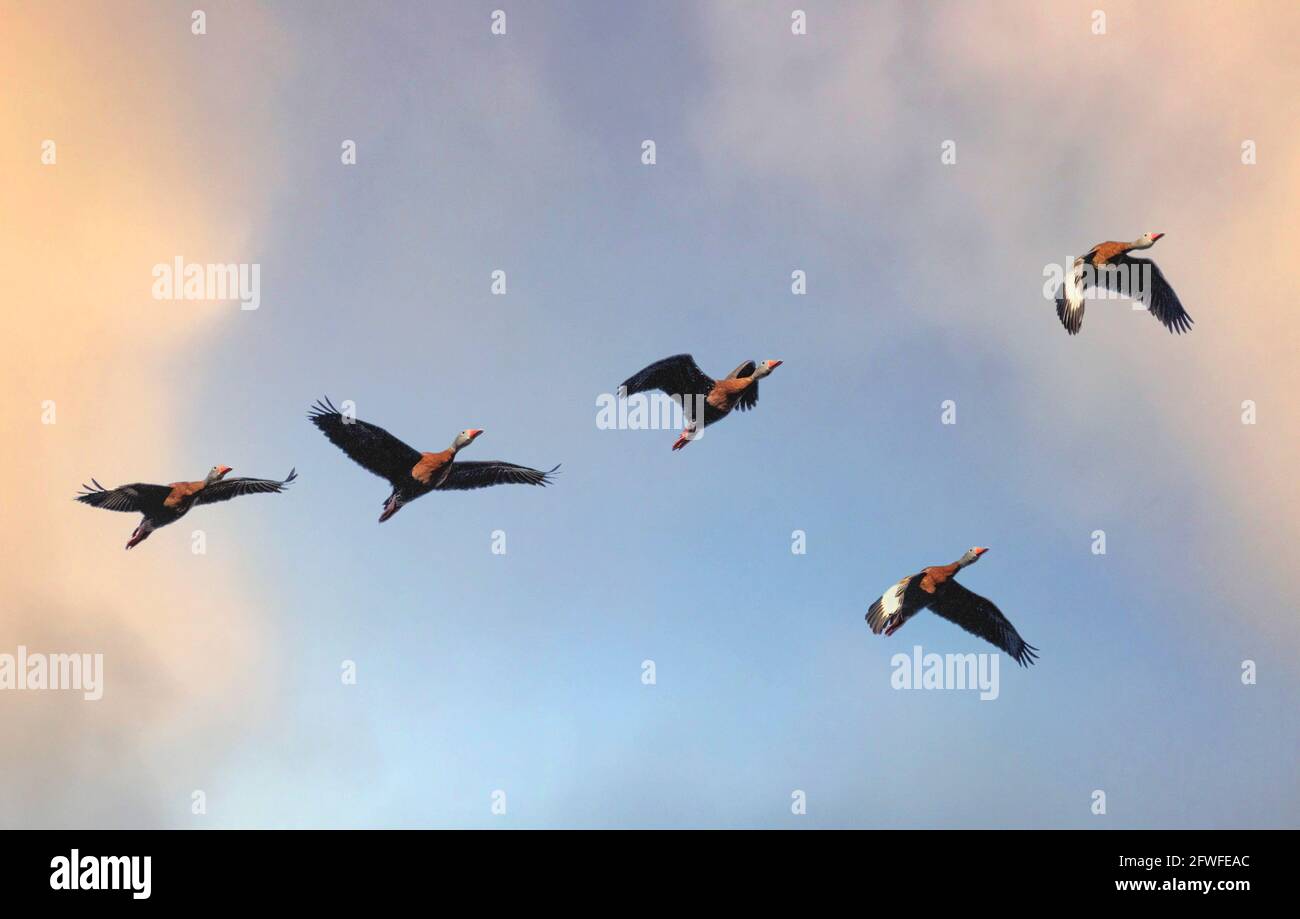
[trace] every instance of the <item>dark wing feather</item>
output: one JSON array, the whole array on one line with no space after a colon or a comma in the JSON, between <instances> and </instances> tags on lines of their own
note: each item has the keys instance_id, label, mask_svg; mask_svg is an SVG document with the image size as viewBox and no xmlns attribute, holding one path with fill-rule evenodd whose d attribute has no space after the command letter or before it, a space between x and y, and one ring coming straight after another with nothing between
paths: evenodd
<instances>
[{"instance_id":1,"label":"dark wing feather","mask_svg":"<svg viewBox=\"0 0 1300 919\"><path fill-rule=\"evenodd\" d=\"M1071 308L1064 295L1064 284L1056 297L1056 308L1059 319L1069 334L1073 335L1078 334L1081 328L1085 307L1081 301L1076 307Z\"/></svg>"},{"instance_id":2,"label":"dark wing feather","mask_svg":"<svg viewBox=\"0 0 1300 919\"><path fill-rule=\"evenodd\" d=\"M207 486L198 493L194 501L195 505L219 502L247 494L270 493L281 493L288 484L296 479L296 470L292 470L283 481L257 479L244 477L223 480Z\"/></svg>"},{"instance_id":3,"label":"dark wing feather","mask_svg":"<svg viewBox=\"0 0 1300 919\"><path fill-rule=\"evenodd\" d=\"M503 484L524 484L545 486L550 483L552 475L559 469L558 465L551 470L544 472L528 467L500 461L454 462L446 479L438 488L445 490L469 490Z\"/></svg>"},{"instance_id":4,"label":"dark wing feather","mask_svg":"<svg viewBox=\"0 0 1300 919\"><path fill-rule=\"evenodd\" d=\"M1148 311L1172 333L1181 334L1190 330L1193 322L1184 309L1174 290L1153 260L1125 255L1113 260L1114 264L1127 266L1127 290L1121 292L1129 293L1139 289L1138 278L1142 279L1141 296L1136 298L1147 306ZM1099 272L1098 282L1113 290L1121 293L1119 286L1122 275L1118 272ZM1149 284L1145 284L1147 267L1149 267Z\"/></svg>"},{"instance_id":5,"label":"dark wing feather","mask_svg":"<svg viewBox=\"0 0 1300 919\"><path fill-rule=\"evenodd\" d=\"M346 419L327 398L315 404L307 417L330 441L361 466L394 484L410 482L412 468L422 459L419 452L378 426L356 419Z\"/></svg>"},{"instance_id":6,"label":"dark wing feather","mask_svg":"<svg viewBox=\"0 0 1300 919\"><path fill-rule=\"evenodd\" d=\"M744 392L734 406L737 410L746 411L754 407L758 400L758 382L754 381ZM744 362L728 375L728 379L736 379L752 377L756 367L756 361L749 360Z\"/></svg>"},{"instance_id":7,"label":"dark wing feather","mask_svg":"<svg viewBox=\"0 0 1300 919\"><path fill-rule=\"evenodd\" d=\"M714 387L715 381L704 373L689 354L680 354L657 361L622 382L621 389L626 395L657 389L671 396L707 395Z\"/></svg>"},{"instance_id":8,"label":"dark wing feather","mask_svg":"<svg viewBox=\"0 0 1300 919\"><path fill-rule=\"evenodd\" d=\"M738 365L727 377L727 379L738 379L752 376L756 369L756 362L753 360L747 360Z\"/></svg>"},{"instance_id":9,"label":"dark wing feather","mask_svg":"<svg viewBox=\"0 0 1300 919\"><path fill-rule=\"evenodd\" d=\"M145 483L135 483L121 486L111 490L105 488L92 478L91 485L82 485L83 491L76 496L76 500L93 507L114 511L147 513L162 508L164 499L172 492L169 486Z\"/></svg>"},{"instance_id":10,"label":"dark wing feather","mask_svg":"<svg viewBox=\"0 0 1300 919\"><path fill-rule=\"evenodd\" d=\"M1025 642L1014 627L991 601L970 591L954 581L948 581L936 594L928 607L935 613L999 648L1008 654L1020 665L1027 666L1035 661L1037 649Z\"/></svg>"}]
</instances>

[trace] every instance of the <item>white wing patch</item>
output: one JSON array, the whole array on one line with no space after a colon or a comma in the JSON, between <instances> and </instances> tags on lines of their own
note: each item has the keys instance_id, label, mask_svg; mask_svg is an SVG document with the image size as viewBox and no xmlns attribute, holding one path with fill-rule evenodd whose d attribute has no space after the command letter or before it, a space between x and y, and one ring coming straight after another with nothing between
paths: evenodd
<instances>
[{"instance_id":1,"label":"white wing patch","mask_svg":"<svg viewBox=\"0 0 1300 919\"><path fill-rule=\"evenodd\" d=\"M1083 280L1085 262L1083 258L1079 257L1074 262L1069 281L1065 286L1065 296L1068 313L1072 315L1081 307L1084 301Z\"/></svg>"},{"instance_id":2,"label":"white wing patch","mask_svg":"<svg viewBox=\"0 0 1300 919\"><path fill-rule=\"evenodd\" d=\"M909 579L904 579L897 584L886 590L881 599L881 606L883 615L882 622L888 622L899 612L906 585Z\"/></svg>"}]
</instances>

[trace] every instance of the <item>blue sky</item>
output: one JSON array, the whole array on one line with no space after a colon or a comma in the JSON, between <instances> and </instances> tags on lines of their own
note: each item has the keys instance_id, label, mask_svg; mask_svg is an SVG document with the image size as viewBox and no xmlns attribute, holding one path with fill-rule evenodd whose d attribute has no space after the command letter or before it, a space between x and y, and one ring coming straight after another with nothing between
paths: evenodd
<instances>
[{"instance_id":1,"label":"blue sky","mask_svg":"<svg viewBox=\"0 0 1300 919\"><path fill-rule=\"evenodd\" d=\"M573 826L1014 827L1295 826L1297 817L1295 573L1266 566L1254 500L1224 482L1241 389L1196 367L1268 361L1268 344L1217 339L1224 303L1198 293L1190 249L1199 229L1186 204L1200 167L1167 170L1139 151L1130 165L1145 196L1084 197L1071 180L1098 168L1091 151L1039 131L1051 92L980 96L920 12L886 4L878 15L810 3L810 35L791 37L785 7L565 3L509 9L507 36L488 33L490 4L276 7L258 27L274 30L277 68L249 82L220 118L198 109L192 156L249 216L247 259L262 264L262 308L225 315L174 371L192 410L175 422L181 471L227 461L241 475L301 474L288 496L216 508L206 525L239 536L238 557L205 559L209 577L237 578L264 621L266 641L228 664L247 696L219 740L181 732L161 750L184 765L157 783L159 799L208 790L209 815L166 820L190 826ZM995 601L1042 657L1029 671L1002 660L1000 697L890 689L892 654L992 650L945 621L924 613L891 638L872 636L862 617L887 584L977 544L993 549L961 582ZM358 414L423 449L441 449L463 427L487 429L465 456L563 468L553 487L429 495L378 527L386 486L331 447L303 417L317 396L355 400ZM684 350L719 376L746 358L782 358L755 412L729 418L680 454L669 451L675 431L599 431L595 399L648 362ZM1096 241L1151 230L1170 233L1157 252L1199 325L1177 340L1125 304L1091 304L1083 336L1070 340L1041 296L1042 267ZM174 91L214 101L246 35L214 14L206 46ZM1291 429L1261 425L1247 461L1283 447ZM939 140L957 137L958 167L939 164ZM1284 392L1274 377L1246 387L1264 401ZM489 294L492 270L507 271L508 295ZM342 139L357 141L357 165L339 164ZM794 268L808 272L808 295L789 293ZM1244 659L1258 662L1259 685L1241 685ZM657 165L639 162L643 139L657 141ZM808 814L790 813L792 790L807 792ZM941 402L957 402L957 425L940 424ZM357 662L357 685L340 683L342 660ZM1094 789L1107 792L1107 816L1089 811ZM506 816L488 810L495 789L509 796ZM807 533L807 555L791 554L791 531ZM640 683L644 659L656 661L657 685ZM506 532L507 555L490 553L492 531ZM1106 530L1108 554L1091 553L1094 529ZM1160 56L1153 70L1173 82L1176 63Z\"/></svg>"}]
</instances>

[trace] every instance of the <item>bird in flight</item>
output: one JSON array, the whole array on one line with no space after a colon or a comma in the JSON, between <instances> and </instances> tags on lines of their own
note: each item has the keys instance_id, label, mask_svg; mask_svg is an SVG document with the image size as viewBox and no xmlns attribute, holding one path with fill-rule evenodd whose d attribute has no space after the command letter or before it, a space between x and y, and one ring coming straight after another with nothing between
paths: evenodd
<instances>
[{"instance_id":1,"label":"bird in flight","mask_svg":"<svg viewBox=\"0 0 1300 919\"><path fill-rule=\"evenodd\" d=\"M1084 299L1089 289L1100 287L1128 296L1145 304L1149 312L1172 333L1182 333L1190 330L1193 321L1184 309L1178 297L1164 275L1152 260L1129 255L1134 251L1150 249L1165 233L1147 233L1132 242L1103 241L1074 260L1070 274L1057 291L1056 302L1058 317L1069 334L1079 334L1084 314Z\"/></svg>"},{"instance_id":2,"label":"bird in flight","mask_svg":"<svg viewBox=\"0 0 1300 919\"><path fill-rule=\"evenodd\" d=\"M866 619L873 633L891 635L916 613L927 608L1006 652L1020 665L1027 666L1035 662L1037 649L1025 642L1014 627L992 602L970 591L955 581L957 572L979 560L989 549L982 547L972 547L958 560L948 565L926 567L919 573L904 578L886 591L869 609Z\"/></svg>"},{"instance_id":3,"label":"bird in flight","mask_svg":"<svg viewBox=\"0 0 1300 919\"><path fill-rule=\"evenodd\" d=\"M263 493L281 493L297 476L293 469L283 481L240 477L226 480L231 467L219 464L213 467L203 480L172 483L168 485L137 483L106 489L92 477L90 486L85 485L75 499L90 506L115 511L141 513L144 517L125 546L127 551L146 539L154 530L180 520L193 506L226 501L241 495Z\"/></svg>"},{"instance_id":4,"label":"bird in flight","mask_svg":"<svg viewBox=\"0 0 1300 919\"><path fill-rule=\"evenodd\" d=\"M699 430L726 417L734 408L744 412L753 408L758 402L758 383L784 362L779 360L745 361L723 379L715 380L704 373L690 354L679 354L655 362L627 379L619 388L623 396L659 389L680 403L686 419L686 427L672 448L675 452L697 437Z\"/></svg>"},{"instance_id":5,"label":"bird in flight","mask_svg":"<svg viewBox=\"0 0 1300 919\"><path fill-rule=\"evenodd\" d=\"M406 504L434 490L468 490L503 484L547 485L560 465L546 472L502 461L457 461L457 454L484 433L481 429L466 429L457 434L448 449L437 452L420 452L376 425L343 415L326 397L314 405L307 417L331 442L362 467L392 484L392 491L377 522L387 521Z\"/></svg>"}]
</instances>

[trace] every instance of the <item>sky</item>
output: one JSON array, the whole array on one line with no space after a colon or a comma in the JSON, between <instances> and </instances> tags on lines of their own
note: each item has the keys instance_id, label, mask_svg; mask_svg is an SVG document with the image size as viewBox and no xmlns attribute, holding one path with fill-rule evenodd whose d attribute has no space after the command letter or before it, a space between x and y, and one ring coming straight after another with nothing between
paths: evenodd
<instances>
[{"instance_id":1,"label":"sky","mask_svg":"<svg viewBox=\"0 0 1300 919\"><path fill-rule=\"evenodd\" d=\"M1091 3L803 3L807 34L793 34L790 3L205 4L204 34L193 34L192 3L122 3L110 17L89 4L0 2L0 291L9 307L0 352L0 557L5 571L0 649L104 654L104 696L0 689L0 827L1294 827L1300 824L1300 624L1300 447L1291 276L1298 246L1300 14L1292 3L1107 3L1102 33ZM889 638L871 635L862 617L887 585L975 545L992 548L960 581L995 602L1042 656L1028 671L1001 657L999 694L892 689L893 655L994 650L929 612ZM386 485L339 454L304 418L324 394L421 449L440 450L467 426L487 431L464 455L561 469L554 484L429 495L377 526ZM650 361L682 351L719 376L744 359L781 359L755 411L728 418L683 451L669 451L676 430L602 430L596 400ZM1081 336L1066 336L1043 292L1043 272L1101 240L1167 233L1152 252L1197 324L1177 337L1122 301L1090 302ZM202 508L125 554L134 518L73 503L80 483L195 480L219 462L246 476L300 475L287 492ZM260 303L154 299L152 267L185 261L260 265Z\"/></svg>"}]
</instances>

